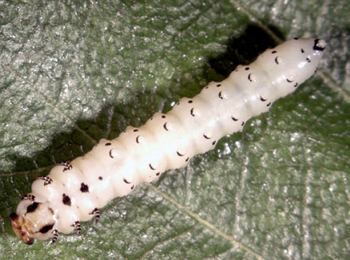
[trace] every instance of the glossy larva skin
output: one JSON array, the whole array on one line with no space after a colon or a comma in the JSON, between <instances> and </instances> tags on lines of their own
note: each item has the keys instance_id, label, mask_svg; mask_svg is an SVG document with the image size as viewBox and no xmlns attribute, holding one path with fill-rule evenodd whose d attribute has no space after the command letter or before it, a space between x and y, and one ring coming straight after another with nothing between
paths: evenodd
<instances>
[{"instance_id":1,"label":"glossy larva skin","mask_svg":"<svg viewBox=\"0 0 350 260\"><path fill-rule=\"evenodd\" d=\"M16 234L27 244L32 244L34 239L45 240L51 238L54 243L57 238L58 232L69 233L76 229L80 234L80 221L87 221L94 216L99 217L98 208L103 208L112 198L128 195L139 183L155 181L164 171L185 166L193 156L213 149L219 139L226 135L241 131L246 121L252 117L267 111L274 101L291 93L301 84L315 73L326 44L322 39L293 39L263 53L250 66L239 66L223 82L212 82L193 98L182 98L168 114L157 113L139 128L129 127L115 139L110 141L103 139L87 154L68 163L59 164L52 169L47 177L38 178L32 185L32 192L21 200L15 213L11 214L11 223Z\"/></svg>"}]
</instances>

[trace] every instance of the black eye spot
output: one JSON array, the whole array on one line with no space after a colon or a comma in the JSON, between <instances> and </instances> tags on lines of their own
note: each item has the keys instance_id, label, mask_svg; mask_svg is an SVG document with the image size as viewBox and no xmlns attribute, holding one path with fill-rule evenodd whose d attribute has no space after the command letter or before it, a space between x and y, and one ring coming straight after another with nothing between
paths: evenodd
<instances>
[{"instance_id":1,"label":"black eye spot","mask_svg":"<svg viewBox=\"0 0 350 260\"><path fill-rule=\"evenodd\" d=\"M104 145L106 146L110 146L112 144L109 142Z\"/></svg>"},{"instance_id":2,"label":"black eye spot","mask_svg":"<svg viewBox=\"0 0 350 260\"><path fill-rule=\"evenodd\" d=\"M102 181L103 179L103 177L101 176L99 176L99 180Z\"/></svg>"},{"instance_id":3,"label":"black eye spot","mask_svg":"<svg viewBox=\"0 0 350 260\"><path fill-rule=\"evenodd\" d=\"M37 208L39 204L40 203L35 202L34 203L28 206L27 209L27 213L34 212Z\"/></svg>"},{"instance_id":4,"label":"black eye spot","mask_svg":"<svg viewBox=\"0 0 350 260\"><path fill-rule=\"evenodd\" d=\"M85 183L81 183L81 186L80 191L84 193L85 193L89 192L89 188L88 185L83 184Z\"/></svg>"},{"instance_id":5,"label":"black eye spot","mask_svg":"<svg viewBox=\"0 0 350 260\"><path fill-rule=\"evenodd\" d=\"M245 67L245 69L246 71L250 69L249 67Z\"/></svg>"},{"instance_id":6,"label":"black eye spot","mask_svg":"<svg viewBox=\"0 0 350 260\"><path fill-rule=\"evenodd\" d=\"M305 50L301 49L301 53L304 53L304 51Z\"/></svg>"},{"instance_id":7,"label":"black eye spot","mask_svg":"<svg viewBox=\"0 0 350 260\"><path fill-rule=\"evenodd\" d=\"M53 224L49 224L47 225L46 225L39 230L40 233L44 234L51 230L52 229L54 225Z\"/></svg>"},{"instance_id":8,"label":"black eye spot","mask_svg":"<svg viewBox=\"0 0 350 260\"><path fill-rule=\"evenodd\" d=\"M62 202L64 205L71 206L71 201L70 197L63 193L63 197Z\"/></svg>"}]
</instances>

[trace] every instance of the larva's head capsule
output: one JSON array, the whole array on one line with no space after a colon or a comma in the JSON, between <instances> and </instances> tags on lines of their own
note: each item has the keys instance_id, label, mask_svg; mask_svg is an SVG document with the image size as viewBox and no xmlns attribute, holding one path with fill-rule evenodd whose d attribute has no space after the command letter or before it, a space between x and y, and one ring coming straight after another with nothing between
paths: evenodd
<instances>
[{"instance_id":1,"label":"larva's head capsule","mask_svg":"<svg viewBox=\"0 0 350 260\"><path fill-rule=\"evenodd\" d=\"M56 222L54 218L54 214L53 210L49 207L49 203L43 203L32 201L33 200L23 199L19 204L17 208L17 213L12 213L10 216L10 221L13 229L16 235L25 243L29 245L33 244L35 239L44 240L55 237L54 227Z\"/></svg>"}]
</instances>

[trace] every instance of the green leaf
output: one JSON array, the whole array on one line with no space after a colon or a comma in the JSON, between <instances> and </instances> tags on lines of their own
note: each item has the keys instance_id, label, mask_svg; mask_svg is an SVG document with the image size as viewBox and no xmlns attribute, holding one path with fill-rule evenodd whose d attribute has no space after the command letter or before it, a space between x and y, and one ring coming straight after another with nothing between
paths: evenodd
<instances>
[{"instance_id":1,"label":"green leaf","mask_svg":"<svg viewBox=\"0 0 350 260\"><path fill-rule=\"evenodd\" d=\"M4 258L23 258L36 259L56 257L69 259L86 258L199 259L203 258L244 259L264 258L269 259L302 258L325 259L344 259L350 257L350 183L350 157L349 54L349 1L244 1L148 1L121 2L117 1L0 1L1 18L0 145L0 255ZM24 245L12 232L7 216L15 210L21 196L29 192L31 182L38 176L48 174L51 167L57 162L70 160L87 152L101 138L114 138L129 125L140 126L157 111L169 111L173 103L185 96L194 96L210 81L223 79L238 63L248 63L264 49L285 38L319 36L328 42L327 49L317 74L298 89L294 94L276 102L269 112L247 122L243 132L222 139L213 151L194 157L188 167L164 173L156 183L140 185L128 196L114 200L102 210L100 224L95 226L91 221L82 225L82 235L61 235L54 246L38 241L32 246Z\"/></svg>"}]
</instances>

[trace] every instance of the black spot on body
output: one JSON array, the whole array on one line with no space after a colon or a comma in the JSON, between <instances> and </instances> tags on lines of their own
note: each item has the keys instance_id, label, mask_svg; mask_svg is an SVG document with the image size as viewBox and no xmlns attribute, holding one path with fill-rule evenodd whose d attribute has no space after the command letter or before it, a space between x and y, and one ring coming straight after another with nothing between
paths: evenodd
<instances>
[{"instance_id":1,"label":"black spot on body","mask_svg":"<svg viewBox=\"0 0 350 260\"><path fill-rule=\"evenodd\" d=\"M51 230L53 228L54 224L48 224L46 225L39 230L40 233L44 234Z\"/></svg>"},{"instance_id":2,"label":"black spot on body","mask_svg":"<svg viewBox=\"0 0 350 260\"><path fill-rule=\"evenodd\" d=\"M301 53L304 53L304 51L305 50L301 49Z\"/></svg>"},{"instance_id":3,"label":"black spot on body","mask_svg":"<svg viewBox=\"0 0 350 260\"><path fill-rule=\"evenodd\" d=\"M275 51L274 49L271 53L273 54L277 53L276 49Z\"/></svg>"},{"instance_id":4,"label":"black spot on body","mask_svg":"<svg viewBox=\"0 0 350 260\"><path fill-rule=\"evenodd\" d=\"M306 61L310 63L312 61L308 58L306 58Z\"/></svg>"},{"instance_id":5,"label":"black spot on body","mask_svg":"<svg viewBox=\"0 0 350 260\"><path fill-rule=\"evenodd\" d=\"M88 193L89 192L89 188L88 185L87 185L83 183L81 183L81 186L80 191L84 193Z\"/></svg>"},{"instance_id":6,"label":"black spot on body","mask_svg":"<svg viewBox=\"0 0 350 260\"><path fill-rule=\"evenodd\" d=\"M100 175L98 179L101 181L103 180L103 177L101 176Z\"/></svg>"},{"instance_id":7,"label":"black spot on body","mask_svg":"<svg viewBox=\"0 0 350 260\"><path fill-rule=\"evenodd\" d=\"M189 100L188 103L193 103L193 100Z\"/></svg>"},{"instance_id":8,"label":"black spot on body","mask_svg":"<svg viewBox=\"0 0 350 260\"><path fill-rule=\"evenodd\" d=\"M194 109L193 107L190 111L191 116L195 117L194 110Z\"/></svg>"},{"instance_id":9,"label":"black spot on body","mask_svg":"<svg viewBox=\"0 0 350 260\"><path fill-rule=\"evenodd\" d=\"M218 95L220 99L223 99L222 92L221 90Z\"/></svg>"},{"instance_id":10,"label":"black spot on body","mask_svg":"<svg viewBox=\"0 0 350 260\"><path fill-rule=\"evenodd\" d=\"M34 203L28 206L27 209L27 213L30 213L35 211L39 205L39 203L35 202Z\"/></svg>"},{"instance_id":11,"label":"black spot on body","mask_svg":"<svg viewBox=\"0 0 350 260\"><path fill-rule=\"evenodd\" d=\"M163 126L163 128L167 131L169 131L167 127L167 121Z\"/></svg>"},{"instance_id":12,"label":"black spot on body","mask_svg":"<svg viewBox=\"0 0 350 260\"><path fill-rule=\"evenodd\" d=\"M110 146L112 144L109 142L104 145L106 146Z\"/></svg>"},{"instance_id":13,"label":"black spot on body","mask_svg":"<svg viewBox=\"0 0 350 260\"><path fill-rule=\"evenodd\" d=\"M136 139L136 143L139 143L139 140L140 136L137 136Z\"/></svg>"},{"instance_id":14,"label":"black spot on body","mask_svg":"<svg viewBox=\"0 0 350 260\"><path fill-rule=\"evenodd\" d=\"M166 116L164 115L162 115L162 118L166 118Z\"/></svg>"},{"instance_id":15,"label":"black spot on body","mask_svg":"<svg viewBox=\"0 0 350 260\"><path fill-rule=\"evenodd\" d=\"M177 155L182 157L183 156L185 155L183 154L181 154L181 153L177 151L177 153L176 151Z\"/></svg>"},{"instance_id":16,"label":"black spot on body","mask_svg":"<svg viewBox=\"0 0 350 260\"><path fill-rule=\"evenodd\" d=\"M114 158L112 154L112 150L113 150L112 148L109 152L109 154L110 158Z\"/></svg>"},{"instance_id":17,"label":"black spot on body","mask_svg":"<svg viewBox=\"0 0 350 260\"><path fill-rule=\"evenodd\" d=\"M251 73L249 73L248 78L249 81L252 82L253 82L252 78L250 77L252 76Z\"/></svg>"},{"instance_id":18,"label":"black spot on body","mask_svg":"<svg viewBox=\"0 0 350 260\"><path fill-rule=\"evenodd\" d=\"M63 197L62 202L64 205L71 206L71 200L69 196L68 196L64 193L63 192Z\"/></svg>"},{"instance_id":19,"label":"black spot on body","mask_svg":"<svg viewBox=\"0 0 350 260\"><path fill-rule=\"evenodd\" d=\"M155 169L150 163L149 166L151 170L155 170Z\"/></svg>"},{"instance_id":20,"label":"black spot on body","mask_svg":"<svg viewBox=\"0 0 350 260\"><path fill-rule=\"evenodd\" d=\"M250 69L249 67L245 67L245 69L246 71Z\"/></svg>"},{"instance_id":21,"label":"black spot on body","mask_svg":"<svg viewBox=\"0 0 350 260\"><path fill-rule=\"evenodd\" d=\"M238 119L232 116L231 115L231 119L234 121L238 121Z\"/></svg>"},{"instance_id":22,"label":"black spot on body","mask_svg":"<svg viewBox=\"0 0 350 260\"><path fill-rule=\"evenodd\" d=\"M221 87L221 84L217 84L216 87Z\"/></svg>"},{"instance_id":23,"label":"black spot on body","mask_svg":"<svg viewBox=\"0 0 350 260\"><path fill-rule=\"evenodd\" d=\"M130 182L124 178L123 177L123 181L127 184L128 184L132 183Z\"/></svg>"},{"instance_id":24,"label":"black spot on body","mask_svg":"<svg viewBox=\"0 0 350 260\"><path fill-rule=\"evenodd\" d=\"M133 132L138 132L139 130L138 129L134 129Z\"/></svg>"}]
</instances>

